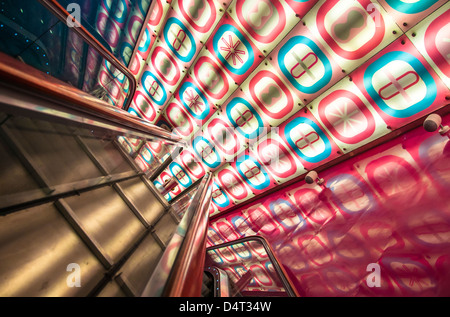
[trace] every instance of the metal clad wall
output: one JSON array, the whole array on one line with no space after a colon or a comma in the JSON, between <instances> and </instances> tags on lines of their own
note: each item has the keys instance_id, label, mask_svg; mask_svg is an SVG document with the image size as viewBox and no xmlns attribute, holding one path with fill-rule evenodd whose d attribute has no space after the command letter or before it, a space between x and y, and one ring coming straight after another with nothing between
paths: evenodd
<instances>
[{"instance_id":1,"label":"metal clad wall","mask_svg":"<svg viewBox=\"0 0 450 317\"><path fill-rule=\"evenodd\" d=\"M103 273L103 267L100 263L52 204L47 204L4 216L0 224L0 252L1 266L0 273L2 286L0 292L1 296L86 296L102 277ZM70 263L79 263L82 274L81 288L68 287L66 281L70 273L65 270Z\"/></svg>"}]
</instances>

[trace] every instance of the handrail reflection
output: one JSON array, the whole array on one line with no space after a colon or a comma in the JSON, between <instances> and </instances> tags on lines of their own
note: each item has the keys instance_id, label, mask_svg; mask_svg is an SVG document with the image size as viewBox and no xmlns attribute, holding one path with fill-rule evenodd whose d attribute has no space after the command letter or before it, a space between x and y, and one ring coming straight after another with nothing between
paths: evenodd
<instances>
[{"instance_id":1,"label":"handrail reflection","mask_svg":"<svg viewBox=\"0 0 450 317\"><path fill-rule=\"evenodd\" d=\"M268 256L272 263L275 270L278 274L286 292L290 297L298 297L300 296L284 269L277 258L269 244L265 238L261 236L249 236L227 242L207 248L206 252L213 250L222 248L246 242L256 241L262 244Z\"/></svg>"},{"instance_id":2,"label":"handrail reflection","mask_svg":"<svg viewBox=\"0 0 450 317\"><path fill-rule=\"evenodd\" d=\"M27 90L27 93L37 92L43 97L64 106L64 108L74 109L107 121L117 123L131 130L138 131L171 144L181 143L182 139L174 134L135 116L128 112L112 106L108 103L92 96L87 93L80 90L29 65L23 63L6 54L0 52L0 80L4 85L13 86L13 88L19 90L23 87ZM34 111L46 111L49 109L42 109L35 107ZM20 106L27 107L25 104Z\"/></svg>"},{"instance_id":3,"label":"handrail reflection","mask_svg":"<svg viewBox=\"0 0 450 317\"><path fill-rule=\"evenodd\" d=\"M61 21L67 25L67 20L73 20L73 23L77 25L77 27L70 28L81 37L105 59L126 76L129 82L129 94L125 104L121 108L127 111L134 97L137 86L137 80L127 67L126 67L109 51L83 26L79 22L81 21L76 21L72 15L66 10L55 0L39 0L39 2Z\"/></svg>"},{"instance_id":4,"label":"handrail reflection","mask_svg":"<svg viewBox=\"0 0 450 317\"><path fill-rule=\"evenodd\" d=\"M197 192L171 240L145 288L141 296L144 297L197 297L201 295L201 289L204 266L207 230L209 218L209 207L211 200L211 191L210 186L212 179L212 173L207 173L203 178L200 184Z\"/></svg>"}]
</instances>

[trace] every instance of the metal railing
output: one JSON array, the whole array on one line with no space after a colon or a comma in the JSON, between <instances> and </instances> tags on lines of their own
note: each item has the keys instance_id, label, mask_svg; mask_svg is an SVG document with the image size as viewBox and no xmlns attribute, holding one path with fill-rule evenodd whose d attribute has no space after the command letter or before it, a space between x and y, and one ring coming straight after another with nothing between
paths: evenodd
<instances>
[{"instance_id":1,"label":"metal railing","mask_svg":"<svg viewBox=\"0 0 450 317\"><path fill-rule=\"evenodd\" d=\"M74 17L63 7L55 0L39 0L39 2L61 21L67 25L69 19L73 24L77 26L72 28L72 30L85 40L88 45L93 48L107 61L126 76L129 82L129 94L127 99L122 108L127 111L134 97L137 86L137 82L134 76L127 67L126 67L109 51L84 27L81 25L80 21L76 21ZM145 24L142 28L146 28ZM136 46L140 45L138 42Z\"/></svg>"},{"instance_id":2,"label":"metal railing","mask_svg":"<svg viewBox=\"0 0 450 317\"><path fill-rule=\"evenodd\" d=\"M181 138L164 129L152 124L110 104L40 71L9 56L0 52L0 77L2 96L1 106L16 111L25 111L37 113L41 116L50 116L57 117L61 120L71 120L88 125L96 122L106 129L120 131L122 135L128 134L145 139L161 140L170 144L176 144L182 141ZM36 94L40 101L36 100ZM30 102L24 102L27 98ZM39 102L46 105L41 106Z\"/></svg>"},{"instance_id":3,"label":"metal railing","mask_svg":"<svg viewBox=\"0 0 450 317\"><path fill-rule=\"evenodd\" d=\"M197 192L171 240L145 288L141 296L144 297L197 297L201 295L202 278L204 267L207 230L209 218L209 207L211 200L211 191L210 186L212 179L212 173L207 173L203 178L198 188Z\"/></svg>"},{"instance_id":4,"label":"metal railing","mask_svg":"<svg viewBox=\"0 0 450 317\"><path fill-rule=\"evenodd\" d=\"M266 239L260 236L249 236L224 243L207 248L206 251L207 252L214 250L247 242L256 241L260 243L264 248L269 258L273 265L273 267L279 278L288 296L293 297L298 297L300 296L286 272L270 246Z\"/></svg>"}]
</instances>

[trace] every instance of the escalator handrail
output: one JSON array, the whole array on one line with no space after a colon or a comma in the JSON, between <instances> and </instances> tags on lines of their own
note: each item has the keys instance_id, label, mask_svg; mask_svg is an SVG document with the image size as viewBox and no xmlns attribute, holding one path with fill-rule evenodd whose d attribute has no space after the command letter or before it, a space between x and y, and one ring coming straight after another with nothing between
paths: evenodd
<instances>
[{"instance_id":1,"label":"escalator handrail","mask_svg":"<svg viewBox=\"0 0 450 317\"><path fill-rule=\"evenodd\" d=\"M197 297L201 295L201 289L204 267L207 232L209 221L209 208L211 200L212 191L210 187L212 179L212 173L207 173L199 186L199 190L192 201L191 206L195 212L191 221L184 240L179 251L162 296L169 297Z\"/></svg>"},{"instance_id":2,"label":"escalator handrail","mask_svg":"<svg viewBox=\"0 0 450 317\"><path fill-rule=\"evenodd\" d=\"M212 194L210 186L212 181L212 173L209 172L203 177L196 194L166 248L150 279L141 295L143 297L201 297L202 278L204 267L207 232L209 221L209 210Z\"/></svg>"},{"instance_id":3,"label":"escalator handrail","mask_svg":"<svg viewBox=\"0 0 450 317\"><path fill-rule=\"evenodd\" d=\"M256 241L260 242L263 246L268 256L272 263L275 270L278 274L285 289L287 294L291 297L300 297L300 296L286 272L277 257L274 253L268 241L264 237L256 235L252 235L254 236L249 236L227 242L207 248L206 251L207 252L211 250L222 248L245 242Z\"/></svg>"},{"instance_id":4,"label":"escalator handrail","mask_svg":"<svg viewBox=\"0 0 450 317\"><path fill-rule=\"evenodd\" d=\"M5 85L18 89L25 88L27 93L34 92L45 98L57 103L61 106L72 109L118 124L131 130L137 131L155 138L163 140L167 143L176 144L182 141L182 138L158 126L152 124L124 110L114 107L105 101L99 99L83 91L14 58L4 53L0 52L0 81Z\"/></svg>"},{"instance_id":5,"label":"escalator handrail","mask_svg":"<svg viewBox=\"0 0 450 317\"><path fill-rule=\"evenodd\" d=\"M73 16L58 3L57 0L39 0L39 2L61 21L67 25L67 20L71 18L73 22L78 23L77 27L70 28L87 42L89 46L93 48L107 61L126 76L129 82L129 94L127 99L122 108L123 110L128 111L132 101L133 101L137 86L137 80L128 68L125 66L91 34L88 30L75 20Z\"/></svg>"}]
</instances>

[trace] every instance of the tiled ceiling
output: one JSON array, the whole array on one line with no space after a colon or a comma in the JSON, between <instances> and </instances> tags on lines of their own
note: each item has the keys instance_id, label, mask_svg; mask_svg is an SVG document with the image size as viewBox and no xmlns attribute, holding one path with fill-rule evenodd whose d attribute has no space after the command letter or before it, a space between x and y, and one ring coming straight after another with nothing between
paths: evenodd
<instances>
[{"instance_id":1,"label":"tiled ceiling","mask_svg":"<svg viewBox=\"0 0 450 317\"><path fill-rule=\"evenodd\" d=\"M189 145L154 183L160 186L167 178L176 177L178 185L165 197L170 200L209 171L214 173L212 214L220 213L369 143L443 106L450 86L448 35L449 31L450 5L447 1L387 1L345 0L341 1L247 0L186 0L170 1L154 0L150 5L151 15L137 55L129 67L138 78L138 89L129 111L154 123L168 127L184 138ZM122 0L124 9L128 1Z\"/></svg>"}]
</instances>

